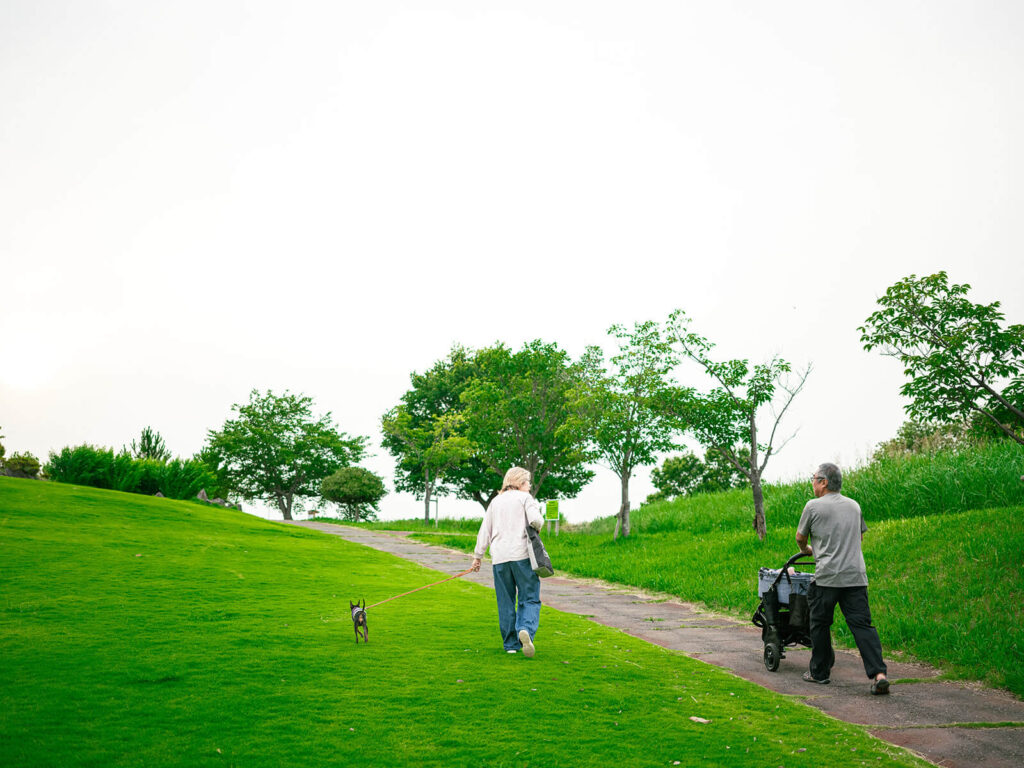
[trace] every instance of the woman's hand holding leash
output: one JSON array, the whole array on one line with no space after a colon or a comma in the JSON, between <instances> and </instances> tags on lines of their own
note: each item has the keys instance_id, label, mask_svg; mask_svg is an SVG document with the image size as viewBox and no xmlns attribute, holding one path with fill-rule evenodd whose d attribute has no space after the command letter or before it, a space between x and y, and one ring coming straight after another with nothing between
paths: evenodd
<instances>
[{"instance_id":1,"label":"woman's hand holding leash","mask_svg":"<svg viewBox=\"0 0 1024 768\"><path fill-rule=\"evenodd\" d=\"M471 570L475 572L479 572L481 565L481 559L476 557L472 560Z\"/></svg>"}]
</instances>

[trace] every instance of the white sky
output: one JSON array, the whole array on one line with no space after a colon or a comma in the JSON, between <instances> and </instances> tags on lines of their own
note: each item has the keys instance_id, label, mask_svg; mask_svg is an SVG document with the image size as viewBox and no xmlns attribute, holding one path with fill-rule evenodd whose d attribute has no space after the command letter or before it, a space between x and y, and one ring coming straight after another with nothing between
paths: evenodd
<instances>
[{"instance_id":1,"label":"white sky","mask_svg":"<svg viewBox=\"0 0 1024 768\"><path fill-rule=\"evenodd\" d=\"M391 480L393 462L379 447L379 418L407 390L409 372L427 369L457 342L473 347L543 338L577 355L613 324L663 318L681 306L724 355L763 360L775 354L816 368L786 423L801 432L768 467L769 479L805 476L822 460L861 461L903 421L899 363L861 349L857 330L886 288L901 277L946 269L953 281L971 283L974 301L1002 301L1009 322L1024 322L1024 260L1021 255L1024 196L1024 5L1016 2L443 2L124 2L7 0L0 7L0 423L8 451L47 452L83 442L121 447L151 424L177 455L192 455L253 388L305 392L348 433L370 435L376 455L364 464ZM616 512L618 479L601 469L595 482L563 509L574 522ZM385 519L418 515L422 503L394 494L382 504ZM442 515L480 514L477 504L441 499ZM635 506L653 489L644 470L631 488ZM680 376L699 384L692 366Z\"/></svg>"}]
</instances>

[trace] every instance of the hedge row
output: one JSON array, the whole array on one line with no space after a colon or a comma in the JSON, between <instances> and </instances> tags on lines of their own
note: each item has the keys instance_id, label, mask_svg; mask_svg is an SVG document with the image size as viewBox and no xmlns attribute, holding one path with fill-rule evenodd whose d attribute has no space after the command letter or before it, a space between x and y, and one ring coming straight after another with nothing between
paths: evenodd
<instances>
[{"instance_id":1,"label":"hedge row","mask_svg":"<svg viewBox=\"0 0 1024 768\"><path fill-rule=\"evenodd\" d=\"M74 447L66 447L58 453L51 452L44 470L51 479L61 482L149 495L160 493L170 499L193 499L203 488L212 493L217 490L218 479L206 464L196 459L174 459L164 462L153 459L137 459L124 451L115 454L114 449L83 445Z\"/></svg>"}]
</instances>

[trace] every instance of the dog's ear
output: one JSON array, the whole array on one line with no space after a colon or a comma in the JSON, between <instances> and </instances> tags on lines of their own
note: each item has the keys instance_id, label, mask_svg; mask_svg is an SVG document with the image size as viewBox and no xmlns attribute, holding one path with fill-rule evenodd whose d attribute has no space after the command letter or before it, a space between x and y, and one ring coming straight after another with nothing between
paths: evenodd
<instances>
[{"instance_id":1,"label":"dog's ear","mask_svg":"<svg viewBox=\"0 0 1024 768\"><path fill-rule=\"evenodd\" d=\"M362 607L365 612L365 599L362 599Z\"/></svg>"},{"instance_id":2,"label":"dog's ear","mask_svg":"<svg viewBox=\"0 0 1024 768\"><path fill-rule=\"evenodd\" d=\"M358 606L358 603L352 603L350 599L350 610Z\"/></svg>"}]
</instances>

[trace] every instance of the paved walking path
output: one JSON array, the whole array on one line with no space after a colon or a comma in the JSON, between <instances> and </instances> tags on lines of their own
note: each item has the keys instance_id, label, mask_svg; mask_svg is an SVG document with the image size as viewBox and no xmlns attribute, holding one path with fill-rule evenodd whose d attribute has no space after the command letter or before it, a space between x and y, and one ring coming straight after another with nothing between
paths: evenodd
<instances>
[{"instance_id":1,"label":"paved walking path","mask_svg":"<svg viewBox=\"0 0 1024 768\"><path fill-rule=\"evenodd\" d=\"M699 607L626 587L588 579L551 577L543 581L542 599L545 606L591 618L595 622L620 629L634 636L729 670L736 675L777 692L801 697L805 702L841 720L866 726L875 737L912 750L945 768L1019 768L1024 765L1024 703L1005 693L971 684L932 680L940 671L925 665L894 662L887 657L888 675L893 682L889 696L871 696L860 658L855 652L837 650L831 685L818 687L800 680L808 666L809 648L788 649L777 673L768 673L763 664L761 632L750 623L703 611ZM443 573L455 574L469 567L471 557L467 553L427 545L403 535L314 522L292 521L296 525L314 529L408 559ZM464 577L493 589L491 570L487 567ZM1016 723L1010 727L978 727L978 725Z\"/></svg>"}]
</instances>

